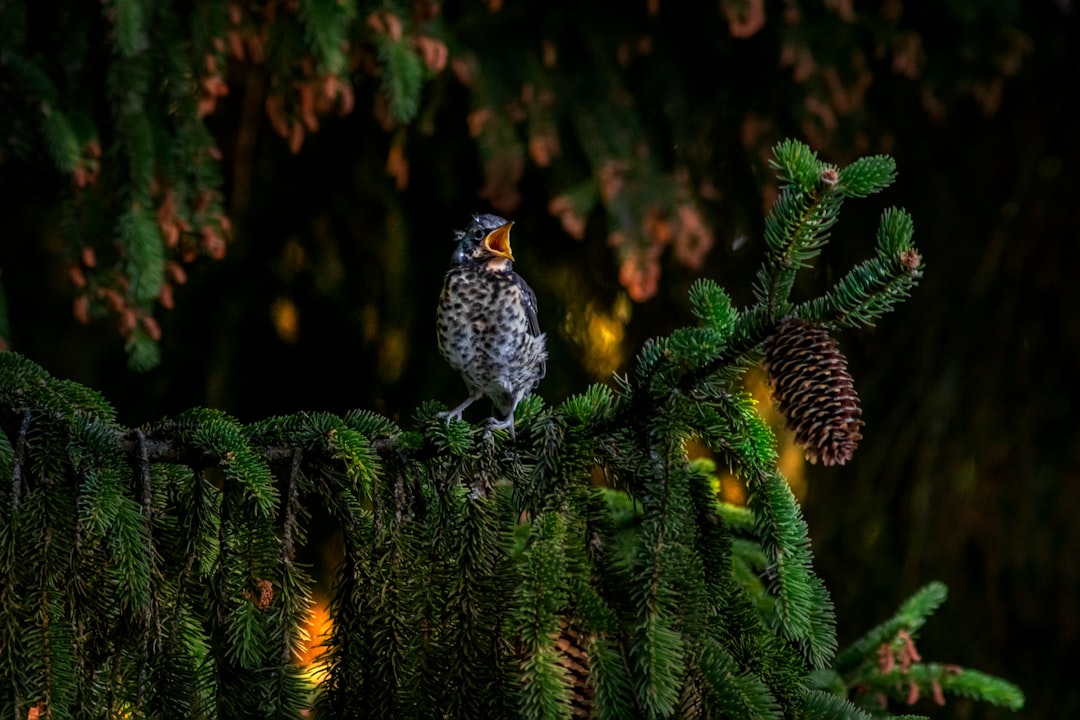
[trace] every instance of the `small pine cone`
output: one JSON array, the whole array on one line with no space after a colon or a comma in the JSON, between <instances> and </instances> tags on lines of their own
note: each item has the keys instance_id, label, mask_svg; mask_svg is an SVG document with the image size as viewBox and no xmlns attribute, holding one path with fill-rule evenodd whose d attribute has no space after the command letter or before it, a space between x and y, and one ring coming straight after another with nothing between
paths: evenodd
<instances>
[{"instance_id":1,"label":"small pine cone","mask_svg":"<svg viewBox=\"0 0 1080 720\"><path fill-rule=\"evenodd\" d=\"M559 654L558 662L567 672L566 678L569 684L571 709L571 717L576 718L590 718L593 714L593 690L589 682L589 661L584 638L576 625L564 618L560 623L560 632L555 639L555 647Z\"/></svg>"},{"instance_id":2,"label":"small pine cone","mask_svg":"<svg viewBox=\"0 0 1080 720\"><path fill-rule=\"evenodd\" d=\"M774 388L774 399L809 460L815 464L819 459L827 466L844 464L850 459L861 436L861 406L844 356L839 350L836 342L823 327L807 323L796 318L790 318L781 322L775 331L765 342L765 366Z\"/></svg>"}]
</instances>

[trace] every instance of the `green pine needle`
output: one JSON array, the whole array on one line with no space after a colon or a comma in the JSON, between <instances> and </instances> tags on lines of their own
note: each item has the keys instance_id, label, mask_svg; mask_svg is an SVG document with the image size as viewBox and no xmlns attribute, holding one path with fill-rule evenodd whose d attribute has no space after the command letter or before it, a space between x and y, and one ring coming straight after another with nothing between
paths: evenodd
<instances>
[{"instance_id":1,"label":"green pine needle","mask_svg":"<svg viewBox=\"0 0 1080 720\"><path fill-rule=\"evenodd\" d=\"M725 333L738 316L738 312L734 307L729 296L715 281L705 278L700 278L691 285L689 292L690 301L693 313L705 324L719 333Z\"/></svg>"},{"instance_id":2,"label":"green pine needle","mask_svg":"<svg viewBox=\"0 0 1080 720\"><path fill-rule=\"evenodd\" d=\"M938 663L916 663L905 669L897 668L888 673L868 675L860 680L863 686L890 696L899 702L905 702L913 686L917 688L921 696L933 696L937 687L944 693L962 696L1017 711L1023 708L1026 700L1022 691L1013 684L991 675L957 666Z\"/></svg>"},{"instance_id":3,"label":"green pine needle","mask_svg":"<svg viewBox=\"0 0 1080 720\"><path fill-rule=\"evenodd\" d=\"M596 691L596 698L599 720L620 720L634 715L635 706L628 669L623 656L612 639L600 638L593 642L589 650L589 660L591 672L591 682Z\"/></svg>"},{"instance_id":4,"label":"green pine needle","mask_svg":"<svg viewBox=\"0 0 1080 720\"><path fill-rule=\"evenodd\" d=\"M682 683L683 659L684 650L681 636L671 628L666 618L651 611L642 620L636 631L636 637L630 648L631 661L635 670L636 692L638 699L648 716L663 717L671 715L677 706Z\"/></svg>"},{"instance_id":5,"label":"green pine needle","mask_svg":"<svg viewBox=\"0 0 1080 720\"><path fill-rule=\"evenodd\" d=\"M703 642L700 663L703 680L708 692L706 696L710 703L717 706L712 715L751 720L785 717L782 709L766 684L758 678L738 671L738 662L712 638L708 638Z\"/></svg>"},{"instance_id":6,"label":"green pine needle","mask_svg":"<svg viewBox=\"0 0 1080 720\"><path fill-rule=\"evenodd\" d=\"M352 410L345 414L343 421L350 428L368 437L381 436L396 436L401 433L401 429L386 417L369 410Z\"/></svg>"},{"instance_id":7,"label":"green pine needle","mask_svg":"<svg viewBox=\"0 0 1080 720\"><path fill-rule=\"evenodd\" d=\"M131 280L131 294L135 304L144 305L156 300L164 280L164 243L159 226L149 209L139 204L134 204L120 218L117 229L117 233L127 253L127 270Z\"/></svg>"},{"instance_id":8,"label":"green pine needle","mask_svg":"<svg viewBox=\"0 0 1080 720\"><path fill-rule=\"evenodd\" d=\"M81 161L81 150L76 136L69 119L65 114L46 106L43 110L42 116L43 128L47 148L57 168L63 173L72 173L79 165Z\"/></svg>"},{"instance_id":9,"label":"green pine needle","mask_svg":"<svg viewBox=\"0 0 1080 720\"><path fill-rule=\"evenodd\" d=\"M781 183L785 185L794 185L804 192L810 192L818 183L823 165L816 154L805 144L793 139L787 139L777 144L773 149L773 158L769 163L776 173Z\"/></svg>"},{"instance_id":10,"label":"green pine needle","mask_svg":"<svg viewBox=\"0 0 1080 720\"><path fill-rule=\"evenodd\" d=\"M876 248L878 256L884 259L891 259L896 258L903 252L912 248L912 240L914 233L914 223L912 218L905 210L896 208L888 208L882 215L877 234Z\"/></svg>"},{"instance_id":11,"label":"green pine needle","mask_svg":"<svg viewBox=\"0 0 1080 720\"><path fill-rule=\"evenodd\" d=\"M845 698L818 689L807 689L803 697L800 717L810 720L835 720L841 718L848 720L871 720L874 716L869 713L858 708Z\"/></svg>"},{"instance_id":12,"label":"green pine needle","mask_svg":"<svg viewBox=\"0 0 1080 720\"><path fill-rule=\"evenodd\" d=\"M1024 707L1025 697L1022 691L1015 685L997 677L966 668L957 670L951 667L945 668L940 677L942 686L945 691L1007 708L1013 711L1019 711ZM936 669L939 666L930 666Z\"/></svg>"},{"instance_id":13,"label":"green pine needle","mask_svg":"<svg viewBox=\"0 0 1080 720\"><path fill-rule=\"evenodd\" d=\"M149 336L142 324L137 324L125 344L125 348L128 354L127 364L130 369L136 372L146 372L158 366L160 362L160 348L158 342Z\"/></svg>"},{"instance_id":14,"label":"green pine needle","mask_svg":"<svg viewBox=\"0 0 1080 720\"><path fill-rule=\"evenodd\" d=\"M564 413L568 420L584 426L601 422L610 412L614 402L612 390L609 386L600 384L592 384L584 393L570 397L563 404L560 409Z\"/></svg>"},{"instance_id":15,"label":"green pine needle","mask_svg":"<svg viewBox=\"0 0 1080 720\"><path fill-rule=\"evenodd\" d=\"M361 433L346 427L339 427L331 430L327 435L326 442L334 458L340 460L344 463L347 475L353 484L353 491L362 499L370 496L376 477L377 460L369 442Z\"/></svg>"},{"instance_id":16,"label":"green pine needle","mask_svg":"<svg viewBox=\"0 0 1080 720\"><path fill-rule=\"evenodd\" d=\"M901 629L913 636L925 623L929 617L947 599L947 588L942 582L931 582L919 590L904 603L893 617L875 627L837 656L833 665L835 670L843 674L850 672L859 664L876 662L876 651L881 644L892 641Z\"/></svg>"},{"instance_id":17,"label":"green pine needle","mask_svg":"<svg viewBox=\"0 0 1080 720\"><path fill-rule=\"evenodd\" d=\"M382 87L389 101L390 114L397 122L406 123L413 119L419 110L420 97L424 76L424 67L422 59L405 40L395 41L385 36L379 36L379 54L384 70Z\"/></svg>"},{"instance_id":18,"label":"green pine needle","mask_svg":"<svg viewBox=\"0 0 1080 720\"><path fill-rule=\"evenodd\" d=\"M305 37L319 62L321 70L328 74L337 76L347 72L350 27L357 14L357 10L354 0L335 0L331 2L323 0L302 0L300 7L300 16L305 25Z\"/></svg>"},{"instance_id":19,"label":"green pine needle","mask_svg":"<svg viewBox=\"0 0 1080 720\"><path fill-rule=\"evenodd\" d=\"M226 656L241 667L248 669L257 669L264 661L267 646L261 611L253 602L238 598L230 613L227 626L228 645L225 649Z\"/></svg>"},{"instance_id":20,"label":"green pine needle","mask_svg":"<svg viewBox=\"0 0 1080 720\"><path fill-rule=\"evenodd\" d=\"M848 197L863 197L880 191L892 184L896 177L896 165L894 159L885 155L878 155L861 158L839 171L838 191Z\"/></svg>"},{"instance_id":21,"label":"green pine needle","mask_svg":"<svg viewBox=\"0 0 1080 720\"><path fill-rule=\"evenodd\" d=\"M144 4L144 0L112 0L109 4L114 15L114 28L117 48L123 57L130 58L146 49L149 44L147 33L147 9Z\"/></svg>"}]
</instances>

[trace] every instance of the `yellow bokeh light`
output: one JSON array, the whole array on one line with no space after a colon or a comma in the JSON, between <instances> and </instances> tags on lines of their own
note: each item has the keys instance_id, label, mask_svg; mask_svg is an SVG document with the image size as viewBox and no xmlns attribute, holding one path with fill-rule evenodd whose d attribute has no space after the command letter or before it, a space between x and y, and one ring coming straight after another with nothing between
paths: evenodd
<instances>
[{"instance_id":1,"label":"yellow bokeh light","mask_svg":"<svg viewBox=\"0 0 1080 720\"><path fill-rule=\"evenodd\" d=\"M625 359L625 327L630 318L631 310L630 300L624 293L620 293L609 310L605 309L600 303L594 300L588 301L583 311L576 312L572 311L568 312L564 319L563 328L566 335L582 350L585 369L595 378L607 378L619 368Z\"/></svg>"},{"instance_id":2,"label":"yellow bokeh light","mask_svg":"<svg viewBox=\"0 0 1080 720\"><path fill-rule=\"evenodd\" d=\"M378 347L378 373L381 380L388 383L393 383L399 379L404 369L408 356L408 339L403 329L399 327L390 327L383 330Z\"/></svg>"},{"instance_id":3,"label":"yellow bokeh light","mask_svg":"<svg viewBox=\"0 0 1080 720\"><path fill-rule=\"evenodd\" d=\"M276 332L281 340L287 343L295 343L299 338L299 312L294 302L290 298L279 297L271 304L271 318Z\"/></svg>"},{"instance_id":4,"label":"yellow bokeh light","mask_svg":"<svg viewBox=\"0 0 1080 720\"><path fill-rule=\"evenodd\" d=\"M750 369L744 379L744 384L763 419L776 436L778 457L777 464L778 470L787 480L795 496L800 500L805 497L807 486L805 471L806 463L804 452L794 441L794 433L784 427L785 419L773 404L768 380L764 372L758 369ZM729 504L744 506L747 499L747 489L744 481L725 468L717 468L718 499ZM689 440L685 447L688 458L692 460L702 458L715 459L708 449L697 440Z\"/></svg>"},{"instance_id":5,"label":"yellow bokeh light","mask_svg":"<svg viewBox=\"0 0 1080 720\"><path fill-rule=\"evenodd\" d=\"M323 593L316 592L313 603L303 630L308 639L305 651L297 659L298 664L304 668L306 677L314 684L318 684L325 679L327 671L326 663L320 659L323 651L323 645L331 632L333 623L329 610L329 600Z\"/></svg>"},{"instance_id":6,"label":"yellow bokeh light","mask_svg":"<svg viewBox=\"0 0 1080 720\"><path fill-rule=\"evenodd\" d=\"M744 380L746 388L753 398L761 415L776 437L778 457L778 469L784 475L797 499L801 500L806 496L807 484L805 472L806 464L804 451L795 442L794 433L785 427L785 419L773 403L771 390L766 373L759 368L752 368L747 373Z\"/></svg>"}]
</instances>

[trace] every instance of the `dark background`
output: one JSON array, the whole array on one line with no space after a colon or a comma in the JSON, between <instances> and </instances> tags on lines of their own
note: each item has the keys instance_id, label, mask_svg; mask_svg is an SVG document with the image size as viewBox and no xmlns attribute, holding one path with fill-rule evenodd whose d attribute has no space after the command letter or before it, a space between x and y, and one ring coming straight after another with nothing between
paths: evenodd
<instances>
[{"instance_id":1,"label":"dark background","mask_svg":"<svg viewBox=\"0 0 1080 720\"><path fill-rule=\"evenodd\" d=\"M356 111L327 119L295 155L262 117L245 112L245 91L267 70L236 62L229 69L230 94L207 121L223 152L224 202L236 228L224 260L194 262L171 311L160 311L162 363L144 374L129 370L113 318L76 324L57 207L71 187L42 154L6 152L0 165L0 270L10 323L9 346L61 376L98 388L116 407L122 423L134 425L200 405L222 408L244 421L295 411L373 408L407 425L413 408L428 397L456 405L464 389L434 348L434 306L452 246L451 233L474 212L498 211L513 219L517 268L536 289L552 356L540 394L554 404L596 379L587 317L599 316L618 337L603 348L625 370L642 341L691 321L685 292L695 277L714 277L745 305L762 247L763 214L776 189L766 164L768 146L787 136L805 140L827 161L843 164L863 154L891 153L901 173L888 192L846 205L821 263L801 279L796 293L809 298L871 252L877 218L886 206L903 206L912 214L927 273L913 297L872 330L840 336L866 412L864 439L852 463L841 469L798 469L817 565L836 601L841 645L888 616L905 596L932 579L944 580L952 594L918 639L924 657L978 668L1019 684L1027 694L1027 718L1080 716L1075 670L1080 602L1080 477L1076 374L1080 367L1080 214L1076 120L1080 83L1077 11L1072 2L955 2L924 4L765 4L765 24L747 37L733 37L722 2L693 10L673 2L579 6L552 3L534 11L508 4L445 4L436 22L454 57L475 57L483 82L466 87L448 69L427 81L420 121L387 130L371 109L379 84L358 74ZM691 192L716 241L700 269L688 267L666 250L656 293L644 301L629 301L619 281L620 251L607 242L621 221L612 205L592 209L583 241L570 237L547 208L571 184L597 176L596 149L575 119L587 113L611 118L650 153L625 153L647 181L688 168L696 190L707 179L716 192ZM548 167L527 161L514 185L519 201L492 194L492 142L469 134L468 113L519 88L537 63L540 35L559 47L559 65L546 73L556 96L561 155ZM948 718L1008 717L1006 712L951 697L944 710L921 704L916 710ZM389 147L407 137L409 184L400 190L384 170ZM652 45L625 65L613 60L627 39L646 36ZM808 76L785 60L788 47L807 48L816 61ZM284 329L274 308L295 308L295 335ZM831 107L833 117L814 111L816 99Z\"/></svg>"}]
</instances>

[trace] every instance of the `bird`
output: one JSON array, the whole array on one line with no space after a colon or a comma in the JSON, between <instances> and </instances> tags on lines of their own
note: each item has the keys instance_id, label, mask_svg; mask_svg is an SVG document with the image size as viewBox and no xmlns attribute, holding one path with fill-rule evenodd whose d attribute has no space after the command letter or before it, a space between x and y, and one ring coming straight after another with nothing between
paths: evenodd
<instances>
[{"instance_id":1,"label":"bird","mask_svg":"<svg viewBox=\"0 0 1080 720\"><path fill-rule=\"evenodd\" d=\"M437 336L439 350L447 363L461 374L469 395L459 406L440 414L446 421L459 420L467 407L484 396L489 397L501 418L489 417L488 430L507 429L512 440L516 440L514 422L517 405L535 388L546 373L546 334L540 331L535 294L523 278L513 271L513 257L509 239L512 222L493 214L478 214L464 228L453 233L457 244L445 275L437 312Z\"/></svg>"}]
</instances>

